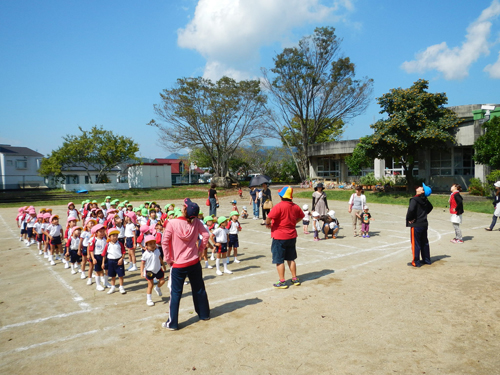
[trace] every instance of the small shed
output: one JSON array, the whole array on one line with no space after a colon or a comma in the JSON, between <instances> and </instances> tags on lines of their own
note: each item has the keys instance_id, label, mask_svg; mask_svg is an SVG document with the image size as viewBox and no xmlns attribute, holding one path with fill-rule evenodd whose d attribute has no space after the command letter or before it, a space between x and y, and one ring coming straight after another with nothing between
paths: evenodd
<instances>
[{"instance_id":1,"label":"small shed","mask_svg":"<svg viewBox=\"0 0 500 375\"><path fill-rule=\"evenodd\" d=\"M128 166L128 180L130 188L165 188L172 187L172 183L171 164L144 163L142 164Z\"/></svg>"}]
</instances>

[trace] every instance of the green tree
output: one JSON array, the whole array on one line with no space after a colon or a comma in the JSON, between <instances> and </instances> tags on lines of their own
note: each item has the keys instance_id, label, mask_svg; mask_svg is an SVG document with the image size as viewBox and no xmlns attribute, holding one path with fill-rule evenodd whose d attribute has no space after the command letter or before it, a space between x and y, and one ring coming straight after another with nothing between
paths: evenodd
<instances>
[{"instance_id":1,"label":"green tree","mask_svg":"<svg viewBox=\"0 0 500 375\"><path fill-rule=\"evenodd\" d=\"M215 83L207 79L199 77L178 79L176 87L169 90L165 89L160 95L162 102L154 107L155 112L162 123L152 120L148 125L158 127L159 143L169 150L178 150L184 148L194 149L200 148L209 156L215 176L225 177L229 171L229 162L240 145L253 139L258 139L266 135L265 120L268 112L265 107L266 97L261 93L259 81L253 80L237 82L231 78L223 77Z\"/></svg>"},{"instance_id":2,"label":"green tree","mask_svg":"<svg viewBox=\"0 0 500 375\"><path fill-rule=\"evenodd\" d=\"M305 179L308 175L309 155L309 145L322 141L338 132L338 125L343 126L341 122L352 118L365 111L372 92L373 80L366 78L355 80L355 66L348 57L340 57L340 45L342 40L336 37L334 28L330 27L316 28L314 35L301 38L298 47L286 48L274 58L274 68L269 71L263 68L264 77L263 84L277 110L271 118L270 126L274 133L291 151L301 179Z\"/></svg>"},{"instance_id":3,"label":"green tree","mask_svg":"<svg viewBox=\"0 0 500 375\"><path fill-rule=\"evenodd\" d=\"M345 160L349 170L351 171L353 175L357 176L361 175L361 170L366 167L373 165L373 159L367 156L367 152L366 147L369 142L368 137L364 137L360 139L360 143L354 148L352 155L347 156Z\"/></svg>"},{"instance_id":4,"label":"green tree","mask_svg":"<svg viewBox=\"0 0 500 375\"><path fill-rule=\"evenodd\" d=\"M86 172L89 179L90 183L96 182L97 183L107 180L106 173L111 171L115 167L131 160L139 160L135 155L139 150L138 144L134 142L131 138L117 135L110 131L105 130L101 127L94 126L90 131L85 131L79 126L81 134L77 135L67 135L63 137L63 145L57 149L52 151L50 155L43 159L38 173L43 176L65 177L63 171L70 167L83 167ZM90 172L97 173L96 181L93 181Z\"/></svg>"},{"instance_id":5,"label":"green tree","mask_svg":"<svg viewBox=\"0 0 500 375\"><path fill-rule=\"evenodd\" d=\"M400 160L408 182L407 191L412 190L414 183L414 177L412 173L419 150L426 150L446 147L455 141L454 134L461 121L454 112L444 107L448 100L445 93L427 93L428 81L422 79L417 81L409 88L405 89L399 88L393 89L388 93L377 99L382 109L380 113L386 113L389 118L378 121L370 126L375 131L372 135L362 138L355 151L356 158L362 158L363 154L371 159L378 158L394 158Z\"/></svg>"},{"instance_id":6,"label":"green tree","mask_svg":"<svg viewBox=\"0 0 500 375\"><path fill-rule=\"evenodd\" d=\"M489 165L493 169L500 169L500 153L499 149L500 141L500 117L496 117L482 124L485 131L485 133L476 140L473 146L475 152L474 157L474 161L479 164Z\"/></svg>"}]
</instances>

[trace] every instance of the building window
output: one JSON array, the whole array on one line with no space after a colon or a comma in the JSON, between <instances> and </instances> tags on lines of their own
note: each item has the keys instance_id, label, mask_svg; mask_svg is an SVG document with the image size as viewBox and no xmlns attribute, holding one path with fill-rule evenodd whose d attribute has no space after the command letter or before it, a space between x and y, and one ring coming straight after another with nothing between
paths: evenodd
<instances>
[{"instance_id":1,"label":"building window","mask_svg":"<svg viewBox=\"0 0 500 375\"><path fill-rule=\"evenodd\" d=\"M454 175L469 176L473 175L474 173L473 151L471 147L465 147L463 148L455 148L453 151L453 158L454 162L453 165L454 171Z\"/></svg>"},{"instance_id":2,"label":"building window","mask_svg":"<svg viewBox=\"0 0 500 375\"><path fill-rule=\"evenodd\" d=\"M66 184L79 184L79 176L77 175L70 175L66 176Z\"/></svg>"},{"instance_id":3,"label":"building window","mask_svg":"<svg viewBox=\"0 0 500 375\"><path fill-rule=\"evenodd\" d=\"M431 150L431 176L452 176L452 155L450 150Z\"/></svg>"},{"instance_id":4,"label":"building window","mask_svg":"<svg viewBox=\"0 0 500 375\"><path fill-rule=\"evenodd\" d=\"M389 176L396 175L404 176L405 172L403 167L399 159L391 158L387 158L389 159L385 159L385 176ZM418 175L419 168L419 164L417 160L414 161L413 173L412 173L414 176Z\"/></svg>"},{"instance_id":5,"label":"building window","mask_svg":"<svg viewBox=\"0 0 500 375\"><path fill-rule=\"evenodd\" d=\"M16 169L27 169L27 160L16 160Z\"/></svg>"},{"instance_id":6,"label":"building window","mask_svg":"<svg viewBox=\"0 0 500 375\"><path fill-rule=\"evenodd\" d=\"M7 160L7 166L13 166L13 161L11 160Z\"/></svg>"},{"instance_id":7,"label":"building window","mask_svg":"<svg viewBox=\"0 0 500 375\"><path fill-rule=\"evenodd\" d=\"M42 159L36 159L36 162L37 170L39 170L41 166Z\"/></svg>"},{"instance_id":8,"label":"building window","mask_svg":"<svg viewBox=\"0 0 500 375\"><path fill-rule=\"evenodd\" d=\"M85 184L90 184L90 180L88 175L85 175Z\"/></svg>"},{"instance_id":9,"label":"building window","mask_svg":"<svg viewBox=\"0 0 500 375\"><path fill-rule=\"evenodd\" d=\"M318 161L317 173L318 177L333 178L340 177L340 161L329 158L319 158Z\"/></svg>"}]
</instances>

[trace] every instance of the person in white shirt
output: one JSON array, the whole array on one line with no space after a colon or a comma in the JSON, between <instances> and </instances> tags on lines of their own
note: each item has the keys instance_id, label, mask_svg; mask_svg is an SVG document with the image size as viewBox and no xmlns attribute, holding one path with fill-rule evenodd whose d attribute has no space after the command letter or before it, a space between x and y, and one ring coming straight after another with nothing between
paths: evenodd
<instances>
[{"instance_id":1,"label":"person in white shirt","mask_svg":"<svg viewBox=\"0 0 500 375\"><path fill-rule=\"evenodd\" d=\"M46 229L44 233L48 236L51 246L49 251L50 253L48 260L53 267L56 263L54 261L54 252L57 256L61 253L62 247L62 242L61 238L63 234L63 230L59 223L59 215L52 215L50 218L50 225Z\"/></svg>"},{"instance_id":2,"label":"person in white shirt","mask_svg":"<svg viewBox=\"0 0 500 375\"><path fill-rule=\"evenodd\" d=\"M148 282L147 293L147 306L154 306L151 295L153 288L160 298L162 295L161 287L165 282L164 272L166 271L166 265L160 257L160 251L156 244L156 238L152 235L145 236L146 251L143 253L141 261L141 277L145 278ZM158 285L154 287L154 281L155 277L158 281Z\"/></svg>"},{"instance_id":3,"label":"person in white shirt","mask_svg":"<svg viewBox=\"0 0 500 375\"><path fill-rule=\"evenodd\" d=\"M240 214L236 211L231 211L230 216L231 220L229 221L228 228L228 238L229 236L228 245L227 259L226 263L229 264L230 260L231 252L233 249L234 253L234 263L241 263L237 258L237 252L239 245L238 232L242 230L241 226L238 220Z\"/></svg>"},{"instance_id":4,"label":"person in white shirt","mask_svg":"<svg viewBox=\"0 0 500 375\"><path fill-rule=\"evenodd\" d=\"M106 245L105 230L104 226L102 224L98 224L93 227L91 233L96 237L92 237L92 238L89 244L88 251L93 264L96 275L95 277L96 281L96 290L101 291L105 289L101 284L101 277L103 281L104 279L103 257L102 254Z\"/></svg>"},{"instance_id":5,"label":"person in white shirt","mask_svg":"<svg viewBox=\"0 0 500 375\"><path fill-rule=\"evenodd\" d=\"M83 228L81 226L77 226L72 228L71 234L67 241L66 248L66 257L69 257L71 266L71 274L77 274L78 265L80 258L78 254L78 250L80 246L81 241L80 236Z\"/></svg>"},{"instance_id":6,"label":"person in white shirt","mask_svg":"<svg viewBox=\"0 0 500 375\"><path fill-rule=\"evenodd\" d=\"M80 241L78 251L78 255L82 257L81 268L81 280L86 278L85 272L85 268L87 263L88 255L88 247L90 243L91 237L91 231L93 227L96 223L95 219L90 218L85 221L85 226L80 235ZM88 274L89 278L86 285L91 285L92 283L93 263L90 261L89 266Z\"/></svg>"},{"instance_id":7,"label":"person in white shirt","mask_svg":"<svg viewBox=\"0 0 500 375\"><path fill-rule=\"evenodd\" d=\"M311 216L311 212L309 211L308 206L307 204L304 204L302 208L304 214L304 218L302 219L303 223L303 228L304 234L309 234L308 228L310 221Z\"/></svg>"},{"instance_id":8,"label":"person in white shirt","mask_svg":"<svg viewBox=\"0 0 500 375\"><path fill-rule=\"evenodd\" d=\"M37 220L36 216L36 212L34 208L30 210L29 210L27 216L26 214L25 222L26 220L27 241L25 242L28 247L36 242L33 233L33 229L35 224Z\"/></svg>"},{"instance_id":9,"label":"person in white shirt","mask_svg":"<svg viewBox=\"0 0 500 375\"><path fill-rule=\"evenodd\" d=\"M233 273L227 268L226 258L227 254L227 247L228 229L226 228L228 220L226 217L223 216L218 218L219 227L214 230L210 236L210 240L215 243L215 251L217 255L216 262L216 273L219 277L224 274L220 271L220 266L221 258L223 259L224 273L231 274Z\"/></svg>"},{"instance_id":10,"label":"person in white shirt","mask_svg":"<svg viewBox=\"0 0 500 375\"><path fill-rule=\"evenodd\" d=\"M36 234L36 239L39 252L39 256L43 254L42 245L43 247L43 214L38 214L36 223L34 225L34 230Z\"/></svg>"},{"instance_id":11,"label":"person in white shirt","mask_svg":"<svg viewBox=\"0 0 500 375\"><path fill-rule=\"evenodd\" d=\"M108 241L104 248L102 255L102 261L101 268L105 270L105 262L107 259L107 276L111 278L111 285L108 294L114 293L116 276L119 278L119 290L121 294L125 294L126 292L124 288L124 279L125 273L124 264L125 246L118 240L119 230L115 228L110 228L107 233L108 235Z\"/></svg>"}]
</instances>

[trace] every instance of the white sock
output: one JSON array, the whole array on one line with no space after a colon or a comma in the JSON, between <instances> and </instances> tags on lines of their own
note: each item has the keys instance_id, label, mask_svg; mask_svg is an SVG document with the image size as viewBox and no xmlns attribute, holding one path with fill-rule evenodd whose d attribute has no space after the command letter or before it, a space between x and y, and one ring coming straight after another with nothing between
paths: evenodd
<instances>
[{"instance_id":1,"label":"white sock","mask_svg":"<svg viewBox=\"0 0 500 375\"><path fill-rule=\"evenodd\" d=\"M205 267L208 267L208 261L205 261Z\"/></svg>"},{"instance_id":2,"label":"white sock","mask_svg":"<svg viewBox=\"0 0 500 375\"><path fill-rule=\"evenodd\" d=\"M151 294L147 294L147 301L151 301L152 299L152 295Z\"/></svg>"},{"instance_id":3,"label":"white sock","mask_svg":"<svg viewBox=\"0 0 500 375\"><path fill-rule=\"evenodd\" d=\"M96 284L100 284L101 280L101 277L96 275L95 278Z\"/></svg>"},{"instance_id":4,"label":"white sock","mask_svg":"<svg viewBox=\"0 0 500 375\"><path fill-rule=\"evenodd\" d=\"M217 271L220 271L220 258L216 258L216 267Z\"/></svg>"},{"instance_id":5,"label":"white sock","mask_svg":"<svg viewBox=\"0 0 500 375\"><path fill-rule=\"evenodd\" d=\"M49 258L48 258L51 263L53 260L53 255L49 255Z\"/></svg>"},{"instance_id":6,"label":"white sock","mask_svg":"<svg viewBox=\"0 0 500 375\"><path fill-rule=\"evenodd\" d=\"M238 260L237 259L236 255L234 258L234 261Z\"/></svg>"},{"instance_id":7,"label":"white sock","mask_svg":"<svg viewBox=\"0 0 500 375\"><path fill-rule=\"evenodd\" d=\"M227 270L227 263L224 263L224 270Z\"/></svg>"},{"instance_id":8,"label":"white sock","mask_svg":"<svg viewBox=\"0 0 500 375\"><path fill-rule=\"evenodd\" d=\"M71 269L74 270L75 270L75 264L73 263L71 263Z\"/></svg>"}]
</instances>

